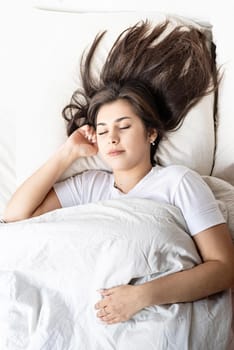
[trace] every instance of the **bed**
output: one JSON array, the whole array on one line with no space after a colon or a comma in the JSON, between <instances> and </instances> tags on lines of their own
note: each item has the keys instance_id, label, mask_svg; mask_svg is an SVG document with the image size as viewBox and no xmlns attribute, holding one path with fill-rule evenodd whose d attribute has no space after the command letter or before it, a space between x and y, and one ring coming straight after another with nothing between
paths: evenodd
<instances>
[{"instance_id":1,"label":"bed","mask_svg":"<svg viewBox=\"0 0 234 350\"><path fill-rule=\"evenodd\" d=\"M144 200L135 199L119 201L115 200L55 211L20 223L0 224L0 350L34 349L80 349L85 350L134 349L190 349L219 350L233 349L232 328L231 291L198 302L147 308L135 315L132 320L109 328L97 321L93 306L98 299L97 289L128 283L139 283L162 276L164 271L170 273L191 267L200 262L196 249L186 233L185 223L179 212L175 208ZM150 1L145 12L131 4L103 4L97 9L87 2L85 7L79 7L76 1L52 1L46 0L20 6L17 13L7 4L1 21L7 34L3 41L1 92L3 97L0 104L1 117L0 140L0 218L7 202L17 186L50 156L65 139L65 126L61 117L61 111L79 82L78 74L78 63L81 54L99 30L109 29L95 61L97 74L112 43L120 31L144 18L150 18L154 24L169 18L173 25L181 24L196 26L206 34L208 43L212 39L217 47L217 63L224 75L219 92L218 113L214 113L214 94L207 95L188 114L182 127L163 141L160 147L157 161L166 166L174 163L186 165L200 173L216 196L234 239L234 145L232 131L234 125L231 83L233 79L234 66L228 28L222 21L223 16L228 19L231 12L220 13L220 9L213 7L213 14L187 8L184 3L173 5L169 2L156 8ZM62 179L88 169L107 169L98 156L77 162L63 175ZM6 20L10 15L18 26L16 32ZM174 241L170 235L173 223ZM158 259L162 250L165 254L164 258ZM14 53L17 49L17 65ZM158 233L164 231L164 238Z\"/></svg>"}]
</instances>

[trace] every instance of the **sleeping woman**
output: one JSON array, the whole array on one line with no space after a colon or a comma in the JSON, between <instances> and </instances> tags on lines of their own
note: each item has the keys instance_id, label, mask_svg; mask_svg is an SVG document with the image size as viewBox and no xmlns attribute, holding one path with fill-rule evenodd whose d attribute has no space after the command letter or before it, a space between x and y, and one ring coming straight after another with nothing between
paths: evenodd
<instances>
[{"instance_id":1,"label":"sleeping woman","mask_svg":"<svg viewBox=\"0 0 234 350\"><path fill-rule=\"evenodd\" d=\"M97 317L107 324L113 324L131 319L133 315L147 306L194 301L229 288L234 284L234 251L229 231L212 192L197 173L183 166L177 165L162 167L157 163L156 153L159 143L168 132L179 128L189 109L193 106L206 94L217 89L217 74L214 61L214 47L208 48L205 36L198 29L177 27L164 34L168 27L168 23L153 27L146 21L129 28L120 35L112 47L98 78L92 75L92 63L97 48L105 33L98 34L88 52L82 57L81 68L82 87L74 93L70 104L64 108L63 115L67 122L68 139L49 160L18 188L5 209L4 220L10 222L37 216L55 209L104 200L128 197L146 198L178 207L182 212L191 236L194 241L202 259L202 263L193 268L166 276L138 285L123 285L100 291L100 300L96 303ZM82 157L90 157L98 153L113 171L89 170L61 182L57 181L74 161Z\"/></svg>"}]
</instances>

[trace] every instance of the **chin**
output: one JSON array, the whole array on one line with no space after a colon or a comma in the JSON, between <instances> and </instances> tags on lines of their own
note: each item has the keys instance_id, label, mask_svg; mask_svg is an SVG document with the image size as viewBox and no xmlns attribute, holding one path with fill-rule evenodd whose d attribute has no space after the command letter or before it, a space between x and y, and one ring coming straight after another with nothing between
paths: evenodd
<instances>
[{"instance_id":1,"label":"chin","mask_svg":"<svg viewBox=\"0 0 234 350\"><path fill-rule=\"evenodd\" d=\"M126 171L130 170L133 166L132 165L128 163L129 164L116 164L117 162L114 164L114 162L111 162L111 165L109 162L109 164L113 171Z\"/></svg>"},{"instance_id":2,"label":"chin","mask_svg":"<svg viewBox=\"0 0 234 350\"><path fill-rule=\"evenodd\" d=\"M125 171L129 170L134 167L136 167L137 164L130 161L132 160L128 159L124 159L120 157L112 158L110 160L109 156L108 158L103 158L105 162L112 170L113 171Z\"/></svg>"}]
</instances>

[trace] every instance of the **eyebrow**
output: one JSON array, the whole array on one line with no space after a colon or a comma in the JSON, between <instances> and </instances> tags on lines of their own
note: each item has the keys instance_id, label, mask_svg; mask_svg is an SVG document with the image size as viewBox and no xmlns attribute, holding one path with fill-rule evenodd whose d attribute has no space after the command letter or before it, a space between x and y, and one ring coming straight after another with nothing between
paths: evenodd
<instances>
[{"instance_id":1,"label":"eyebrow","mask_svg":"<svg viewBox=\"0 0 234 350\"><path fill-rule=\"evenodd\" d=\"M122 121L123 120L128 119L132 119L130 117L124 116L119 118L118 118L113 122L117 122L117 123ZM102 122L99 123L95 126L103 126L107 124L103 122Z\"/></svg>"}]
</instances>

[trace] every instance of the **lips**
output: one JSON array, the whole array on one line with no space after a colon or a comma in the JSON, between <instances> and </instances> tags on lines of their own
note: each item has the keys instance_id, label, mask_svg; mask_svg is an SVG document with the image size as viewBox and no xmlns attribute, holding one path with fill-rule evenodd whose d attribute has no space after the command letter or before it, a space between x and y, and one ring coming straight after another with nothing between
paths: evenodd
<instances>
[{"instance_id":1,"label":"lips","mask_svg":"<svg viewBox=\"0 0 234 350\"><path fill-rule=\"evenodd\" d=\"M113 157L121 155L121 154L125 152L122 150L112 150L108 152L108 156Z\"/></svg>"}]
</instances>

